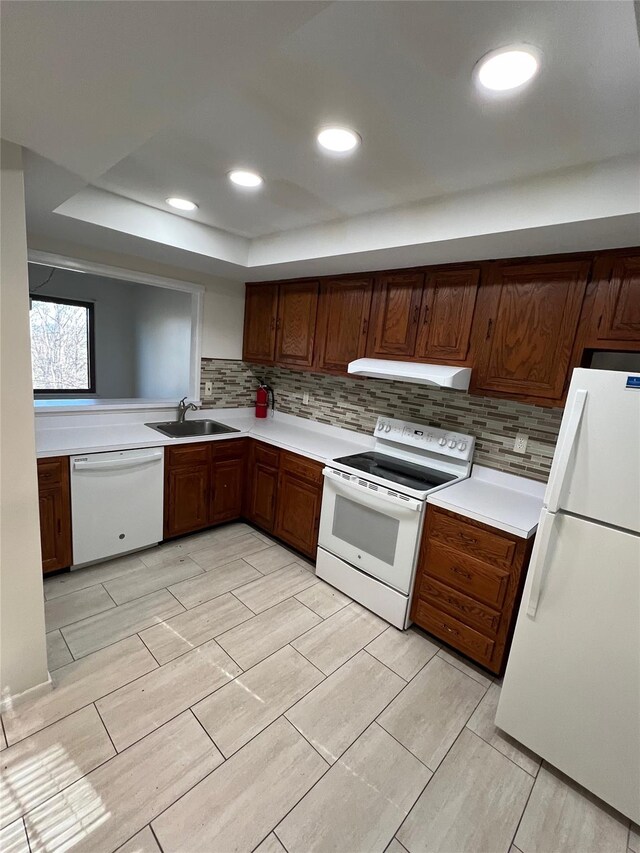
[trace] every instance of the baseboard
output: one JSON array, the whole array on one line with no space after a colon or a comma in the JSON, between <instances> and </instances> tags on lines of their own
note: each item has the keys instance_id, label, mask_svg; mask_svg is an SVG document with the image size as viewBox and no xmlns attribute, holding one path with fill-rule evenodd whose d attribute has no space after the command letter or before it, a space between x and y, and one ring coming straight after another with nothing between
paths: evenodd
<instances>
[{"instance_id":1,"label":"baseboard","mask_svg":"<svg viewBox=\"0 0 640 853\"><path fill-rule=\"evenodd\" d=\"M49 692L52 688L52 679L49 672L47 680L26 690L21 693L11 695L3 697L0 701L0 712L4 713L17 706L29 700L35 699L42 695Z\"/></svg>"}]
</instances>

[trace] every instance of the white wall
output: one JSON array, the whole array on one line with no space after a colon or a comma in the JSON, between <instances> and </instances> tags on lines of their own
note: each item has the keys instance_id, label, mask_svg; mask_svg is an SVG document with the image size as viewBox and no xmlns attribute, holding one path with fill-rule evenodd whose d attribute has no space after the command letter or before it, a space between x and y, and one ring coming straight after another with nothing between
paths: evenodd
<instances>
[{"instance_id":1,"label":"white wall","mask_svg":"<svg viewBox=\"0 0 640 853\"><path fill-rule=\"evenodd\" d=\"M0 543L0 688L3 702L9 702L10 698L47 681L47 671L35 448L30 343L26 233L21 149L2 140L0 151L1 170L0 183L1 206L0 217L2 251L0 255L0 498L0 521L2 533Z\"/></svg>"},{"instance_id":2,"label":"white wall","mask_svg":"<svg viewBox=\"0 0 640 853\"><path fill-rule=\"evenodd\" d=\"M33 293L34 298L41 296L53 296L92 302L94 307L96 387L97 396L109 399L136 397L135 382L135 313L133 309L135 295L139 289L135 285L88 274L82 274L57 268L50 282ZM51 271L50 267L31 264L29 268L29 284L32 291L46 280ZM145 290L153 289L145 286Z\"/></svg>"},{"instance_id":3,"label":"white wall","mask_svg":"<svg viewBox=\"0 0 640 853\"><path fill-rule=\"evenodd\" d=\"M189 395L190 385L191 322L191 294L158 287L136 287L135 306L135 397L151 399L179 399Z\"/></svg>"}]
</instances>

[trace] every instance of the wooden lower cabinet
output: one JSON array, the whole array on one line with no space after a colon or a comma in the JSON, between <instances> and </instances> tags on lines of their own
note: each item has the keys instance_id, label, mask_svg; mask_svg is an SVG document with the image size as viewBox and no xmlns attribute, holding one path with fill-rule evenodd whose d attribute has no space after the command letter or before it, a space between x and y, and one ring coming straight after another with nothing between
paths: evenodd
<instances>
[{"instance_id":1,"label":"wooden lower cabinet","mask_svg":"<svg viewBox=\"0 0 640 853\"><path fill-rule=\"evenodd\" d=\"M42 566L44 574L71 566L72 558L71 514L69 471L69 457L53 457L39 460L37 464L42 562Z\"/></svg>"},{"instance_id":2,"label":"wooden lower cabinet","mask_svg":"<svg viewBox=\"0 0 640 853\"><path fill-rule=\"evenodd\" d=\"M268 532L272 532L275 524L276 504L278 485L278 474L280 454L279 450L252 440L248 455L247 474L247 495L245 509L245 515L248 520Z\"/></svg>"},{"instance_id":3,"label":"wooden lower cabinet","mask_svg":"<svg viewBox=\"0 0 640 853\"><path fill-rule=\"evenodd\" d=\"M322 493L322 471L323 465L289 452L282 452L279 472L276 521L274 532L276 536L308 556L315 557L316 553Z\"/></svg>"},{"instance_id":4,"label":"wooden lower cabinet","mask_svg":"<svg viewBox=\"0 0 640 853\"><path fill-rule=\"evenodd\" d=\"M496 674L501 674L505 666L532 546L533 538L526 540L434 506L429 505L416 577L411 613L411 618L417 625Z\"/></svg>"},{"instance_id":5,"label":"wooden lower cabinet","mask_svg":"<svg viewBox=\"0 0 640 853\"><path fill-rule=\"evenodd\" d=\"M236 519L242 516L243 490L245 478L245 464L246 442L243 438L230 441L190 444L167 448L165 452L164 537L170 538L203 529L214 524Z\"/></svg>"}]
</instances>

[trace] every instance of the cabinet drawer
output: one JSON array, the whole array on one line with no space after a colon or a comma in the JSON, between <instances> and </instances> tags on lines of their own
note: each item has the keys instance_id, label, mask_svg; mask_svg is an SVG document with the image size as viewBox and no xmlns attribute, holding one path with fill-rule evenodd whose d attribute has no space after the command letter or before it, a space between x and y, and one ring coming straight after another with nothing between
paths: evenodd
<instances>
[{"instance_id":1,"label":"cabinet drawer","mask_svg":"<svg viewBox=\"0 0 640 853\"><path fill-rule=\"evenodd\" d=\"M425 567L427 575L485 602L496 608L502 607L507 589L509 573L482 562L477 561L463 554L434 543L428 545Z\"/></svg>"},{"instance_id":2,"label":"cabinet drawer","mask_svg":"<svg viewBox=\"0 0 640 853\"><path fill-rule=\"evenodd\" d=\"M281 460L281 470L294 475L310 482L320 484L322 481L322 471L324 466L320 463L286 452L283 452Z\"/></svg>"},{"instance_id":3,"label":"cabinet drawer","mask_svg":"<svg viewBox=\"0 0 640 853\"><path fill-rule=\"evenodd\" d=\"M253 449L254 460L257 464L261 464L266 467L279 468L280 454L279 450L263 444L254 442Z\"/></svg>"},{"instance_id":4,"label":"cabinet drawer","mask_svg":"<svg viewBox=\"0 0 640 853\"><path fill-rule=\"evenodd\" d=\"M214 460L217 461L239 459L243 459L246 446L246 439L234 439L216 442L212 442L211 447L211 452Z\"/></svg>"},{"instance_id":5,"label":"cabinet drawer","mask_svg":"<svg viewBox=\"0 0 640 853\"><path fill-rule=\"evenodd\" d=\"M440 511L432 512L429 534L431 539L442 543L475 559L498 564L508 569L512 564L516 550L516 542L503 536L467 522L457 517L450 516Z\"/></svg>"},{"instance_id":6,"label":"cabinet drawer","mask_svg":"<svg viewBox=\"0 0 640 853\"><path fill-rule=\"evenodd\" d=\"M174 467L204 463L208 463L210 459L210 445L205 442L200 444L187 444L176 447L172 447L166 448L165 455L165 462L167 467Z\"/></svg>"},{"instance_id":7,"label":"cabinet drawer","mask_svg":"<svg viewBox=\"0 0 640 853\"><path fill-rule=\"evenodd\" d=\"M37 467L39 487L47 487L61 483L65 474L65 466L68 470L68 457L58 457L42 460L38 460Z\"/></svg>"},{"instance_id":8,"label":"cabinet drawer","mask_svg":"<svg viewBox=\"0 0 640 853\"><path fill-rule=\"evenodd\" d=\"M500 613L490 609L477 601L427 576L422 577L419 592L420 597L435 607L446 611L467 624L475 627L490 636L495 636L500 622Z\"/></svg>"},{"instance_id":9,"label":"cabinet drawer","mask_svg":"<svg viewBox=\"0 0 640 853\"><path fill-rule=\"evenodd\" d=\"M455 618L419 599L415 607L413 618L418 625L480 663L489 666L495 643L479 632L461 622Z\"/></svg>"}]
</instances>

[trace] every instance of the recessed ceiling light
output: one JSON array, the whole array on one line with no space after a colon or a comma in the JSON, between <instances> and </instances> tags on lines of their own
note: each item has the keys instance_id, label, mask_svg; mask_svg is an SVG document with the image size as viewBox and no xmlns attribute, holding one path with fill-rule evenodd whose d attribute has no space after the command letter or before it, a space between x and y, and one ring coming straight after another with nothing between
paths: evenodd
<instances>
[{"instance_id":1,"label":"recessed ceiling light","mask_svg":"<svg viewBox=\"0 0 640 853\"><path fill-rule=\"evenodd\" d=\"M329 151L337 153L344 153L352 151L360 144L361 140L360 136L355 132L347 128L341 127L326 127L318 133L317 140L320 146Z\"/></svg>"},{"instance_id":2,"label":"recessed ceiling light","mask_svg":"<svg viewBox=\"0 0 640 853\"><path fill-rule=\"evenodd\" d=\"M263 184L264 180L258 173L247 170L234 170L229 173L229 179L235 184L242 187L251 188L256 188Z\"/></svg>"},{"instance_id":3,"label":"recessed ceiling light","mask_svg":"<svg viewBox=\"0 0 640 853\"><path fill-rule=\"evenodd\" d=\"M198 205L192 201L185 199L177 197L170 197L166 199L167 204L177 209L185 211L192 211L198 208Z\"/></svg>"},{"instance_id":4,"label":"recessed ceiling light","mask_svg":"<svg viewBox=\"0 0 640 853\"><path fill-rule=\"evenodd\" d=\"M484 88L491 91L500 92L508 91L521 87L535 76L540 66L540 53L533 47L526 45L501 48L490 52L481 59L476 66L476 75L478 83Z\"/></svg>"}]
</instances>

